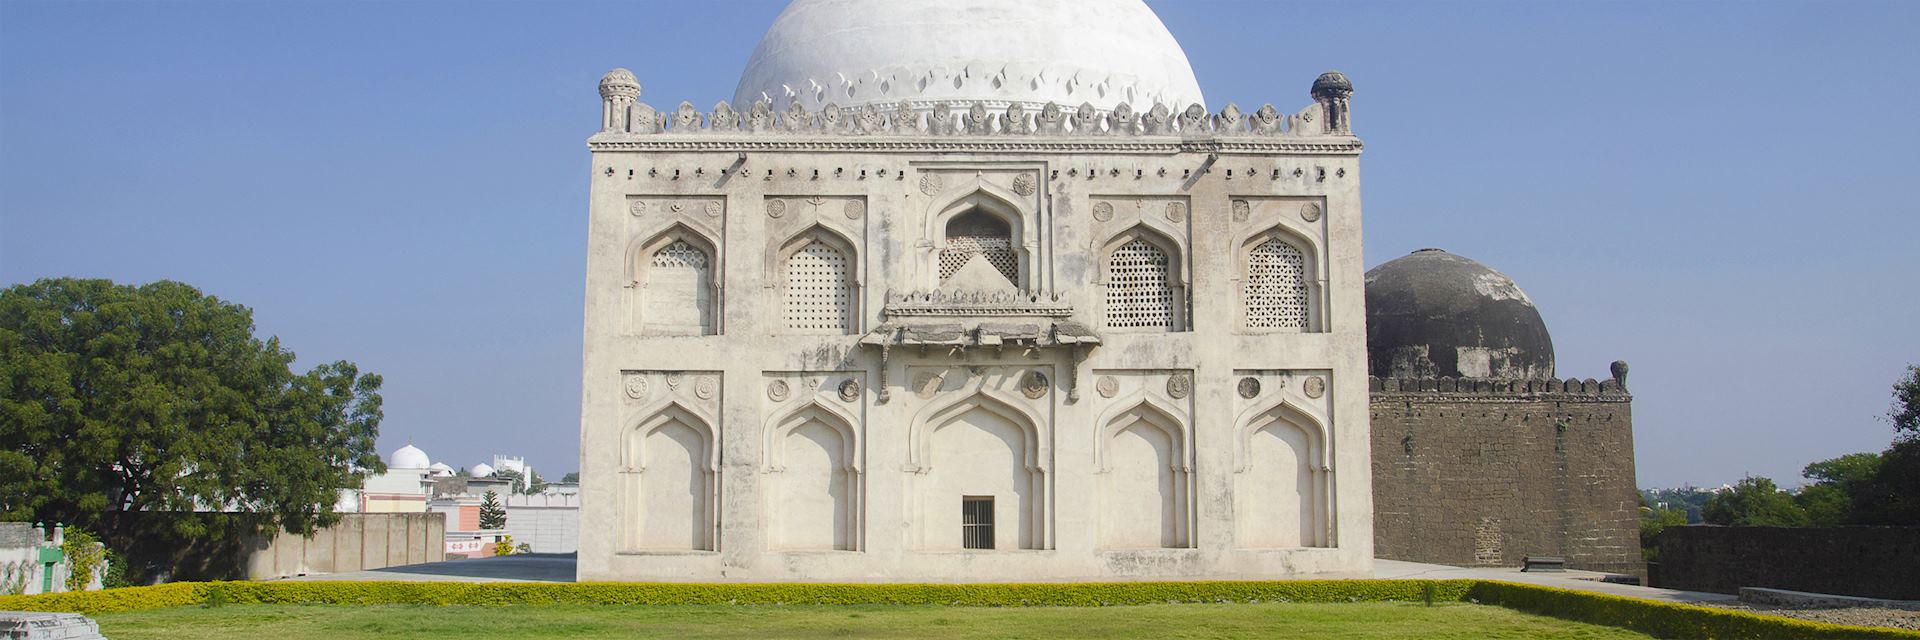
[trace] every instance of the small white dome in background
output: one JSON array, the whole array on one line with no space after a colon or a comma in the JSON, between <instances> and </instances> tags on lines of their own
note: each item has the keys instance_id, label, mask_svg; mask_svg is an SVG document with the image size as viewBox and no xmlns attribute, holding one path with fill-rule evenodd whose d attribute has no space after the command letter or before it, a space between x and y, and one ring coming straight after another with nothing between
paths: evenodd
<instances>
[{"instance_id":1,"label":"small white dome in background","mask_svg":"<svg viewBox=\"0 0 1920 640\"><path fill-rule=\"evenodd\" d=\"M961 107L978 99L994 109L1015 101L1034 111L1050 100L1070 111L1086 102L1105 112L1126 101L1136 113L1146 113L1156 101L1176 112L1205 99L1181 46L1154 12L1141 0L1107 0L1035 2L1028 0L794 0L775 20L752 55L737 88L732 107L743 112L765 95L776 109L785 109L789 96L814 111L829 103L851 108L873 103L888 111L903 99L921 107L938 101Z\"/></svg>"},{"instance_id":2,"label":"small white dome in background","mask_svg":"<svg viewBox=\"0 0 1920 640\"><path fill-rule=\"evenodd\" d=\"M397 450L390 457L388 463L389 469L427 469L431 464L429 456L422 450L409 444Z\"/></svg>"},{"instance_id":3,"label":"small white dome in background","mask_svg":"<svg viewBox=\"0 0 1920 640\"><path fill-rule=\"evenodd\" d=\"M429 468L431 477L448 477L454 475L455 470L449 466L443 463L434 463Z\"/></svg>"},{"instance_id":4,"label":"small white dome in background","mask_svg":"<svg viewBox=\"0 0 1920 640\"><path fill-rule=\"evenodd\" d=\"M480 463L470 469L470 476L476 478L490 477L494 475L495 471L493 467L485 463Z\"/></svg>"}]
</instances>

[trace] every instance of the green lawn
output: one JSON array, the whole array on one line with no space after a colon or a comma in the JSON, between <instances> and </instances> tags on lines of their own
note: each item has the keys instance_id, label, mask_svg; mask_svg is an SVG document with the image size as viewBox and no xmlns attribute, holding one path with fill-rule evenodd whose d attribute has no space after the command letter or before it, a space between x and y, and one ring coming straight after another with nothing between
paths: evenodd
<instances>
[{"instance_id":1,"label":"green lawn","mask_svg":"<svg viewBox=\"0 0 1920 640\"><path fill-rule=\"evenodd\" d=\"M217 608L187 607L95 615L105 636L118 640L171 638L305 640L485 637L490 638L836 638L1271 638L1278 637L1470 639L1565 638L1584 639L1648 638L1625 630L1530 615L1496 607L1454 603L1426 607L1418 603L1256 604L1177 604L1122 607L1042 607L1020 608L952 607L916 605L660 606L529 605L502 607L403 605L349 606L311 605L231 605Z\"/></svg>"}]
</instances>

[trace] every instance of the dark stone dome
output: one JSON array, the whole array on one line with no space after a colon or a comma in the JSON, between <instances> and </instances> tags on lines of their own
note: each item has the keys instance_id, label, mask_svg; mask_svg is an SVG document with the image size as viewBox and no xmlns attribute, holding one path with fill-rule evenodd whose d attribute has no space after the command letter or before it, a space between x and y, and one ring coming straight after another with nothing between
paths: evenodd
<instances>
[{"instance_id":1,"label":"dark stone dome","mask_svg":"<svg viewBox=\"0 0 1920 640\"><path fill-rule=\"evenodd\" d=\"M1475 261L1437 249L1423 249L1374 268L1366 274L1367 337L1370 375L1381 377L1458 377L1511 379L1551 379L1554 375L1554 355L1550 335L1535 305L1511 278Z\"/></svg>"},{"instance_id":2,"label":"dark stone dome","mask_svg":"<svg viewBox=\"0 0 1920 640\"><path fill-rule=\"evenodd\" d=\"M1316 78L1310 89L1311 96L1317 99L1324 95L1347 95L1353 93L1353 87L1349 79L1342 73L1338 71L1327 71Z\"/></svg>"}]
</instances>

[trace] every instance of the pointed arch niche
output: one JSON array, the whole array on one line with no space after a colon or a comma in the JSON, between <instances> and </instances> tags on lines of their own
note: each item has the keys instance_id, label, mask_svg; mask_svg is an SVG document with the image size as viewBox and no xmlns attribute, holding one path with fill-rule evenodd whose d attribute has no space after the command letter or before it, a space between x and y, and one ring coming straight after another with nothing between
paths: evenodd
<instances>
[{"instance_id":1,"label":"pointed arch niche","mask_svg":"<svg viewBox=\"0 0 1920 640\"><path fill-rule=\"evenodd\" d=\"M1246 331L1315 333L1326 331L1324 317L1326 279L1321 254L1314 243L1285 225L1276 225L1246 237L1240 244L1237 253L1237 279L1240 285L1239 326Z\"/></svg>"},{"instance_id":2,"label":"pointed arch niche","mask_svg":"<svg viewBox=\"0 0 1920 640\"><path fill-rule=\"evenodd\" d=\"M1284 402L1251 412L1239 422L1234 495L1235 544L1240 549L1334 547L1332 520L1332 475L1324 421Z\"/></svg>"},{"instance_id":3,"label":"pointed arch niche","mask_svg":"<svg viewBox=\"0 0 1920 640\"><path fill-rule=\"evenodd\" d=\"M1189 326L1187 295L1190 278L1184 247L1166 233L1142 223L1137 224L1109 240L1099 254L1099 284L1103 290L1104 306L1103 327L1123 331L1187 331Z\"/></svg>"},{"instance_id":4,"label":"pointed arch niche","mask_svg":"<svg viewBox=\"0 0 1920 640\"><path fill-rule=\"evenodd\" d=\"M768 271L765 279L773 288L775 304L782 312L777 331L789 333L847 334L859 331L862 303L863 263L857 245L840 232L820 224L815 224L793 235L774 247L764 262Z\"/></svg>"},{"instance_id":5,"label":"pointed arch niche","mask_svg":"<svg viewBox=\"0 0 1920 640\"><path fill-rule=\"evenodd\" d=\"M1037 268L1042 229L1036 222L1037 203L976 173L936 195L929 206L919 252L922 280L927 289L940 288L946 280L976 256L983 258L1017 289L1043 289ZM977 288L990 288L980 283Z\"/></svg>"},{"instance_id":6,"label":"pointed arch niche","mask_svg":"<svg viewBox=\"0 0 1920 640\"><path fill-rule=\"evenodd\" d=\"M765 433L763 470L769 477L764 494L769 546L773 549L811 551L843 550L854 551L864 548L864 507L863 444L856 420L836 407L813 401L777 415L769 421Z\"/></svg>"},{"instance_id":7,"label":"pointed arch niche","mask_svg":"<svg viewBox=\"0 0 1920 640\"><path fill-rule=\"evenodd\" d=\"M909 468L914 471L910 519L918 547L930 550L962 550L962 503L966 496L993 498L994 550L1043 549L1052 547L1048 525L1051 505L1048 494L1051 452L1038 426L1043 423L1012 400L998 397L998 393L984 390L949 403L930 407L915 420L909 432Z\"/></svg>"},{"instance_id":8,"label":"pointed arch niche","mask_svg":"<svg viewBox=\"0 0 1920 640\"><path fill-rule=\"evenodd\" d=\"M619 514L623 549L630 552L671 551L715 551L718 526L719 464L713 421L679 402L670 402L632 423L622 436L619 487Z\"/></svg>"},{"instance_id":9,"label":"pointed arch niche","mask_svg":"<svg viewBox=\"0 0 1920 640\"><path fill-rule=\"evenodd\" d=\"M1192 434L1183 413L1139 392L1112 404L1117 408L1102 417L1095 432L1094 455L1098 489L1099 547L1111 550L1155 548L1193 548L1194 535Z\"/></svg>"},{"instance_id":10,"label":"pointed arch niche","mask_svg":"<svg viewBox=\"0 0 1920 640\"><path fill-rule=\"evenodd\" d=\"M720 333L722 272L717 243L704 234L682 224L677 223L658 234L630 246L627 257L632 328L635 332L648 335L716 335Z\"/></svg>"}]
</instances>

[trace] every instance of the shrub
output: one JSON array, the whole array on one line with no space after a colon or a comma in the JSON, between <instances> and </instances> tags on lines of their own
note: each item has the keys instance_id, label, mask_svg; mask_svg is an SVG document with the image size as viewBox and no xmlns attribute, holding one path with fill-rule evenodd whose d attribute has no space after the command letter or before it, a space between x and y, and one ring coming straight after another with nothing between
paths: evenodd
<instances>
[{"instance_id":1,"label":"shrub","mask_svg":"<svg viewBox=\"0 0 1920 640\"><path fill-rule=\"evenodd\" d=\"M505 556L513 554L515 551L511 535L502 535L495 543L493 552L495 556Z\"/></svg>"},{"instance_id":2,"label":"shrub","mask_svg":"<svg viewBox=\"0 0 1920 640\"><path fill-rule=\"evenodd\" d=\"M1505 582L1465 580L1302 580L1023 584L766 584L347 582L307 581L183 583L88 592L0 597L0 610L67 611L89 614L212 603L363 605L394 604L499 606L566 604L623 605L724 604L759 605L794 604L877 604L977 606L1114 606L1172 603L1245 602L1331 603L1369 601L1426 602L1475 602L1564 619L1629 629L1664 638L1698 639L1719 638L1920 638L1920 633L1899 630L1840 626L1720 609Z\"/></svg>"}]
</instances>

